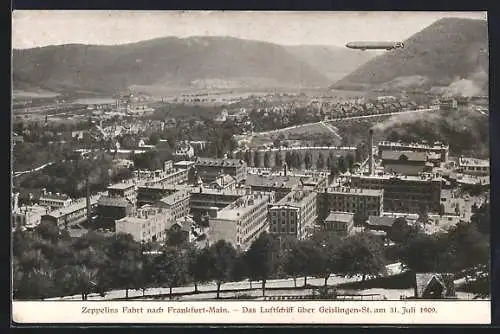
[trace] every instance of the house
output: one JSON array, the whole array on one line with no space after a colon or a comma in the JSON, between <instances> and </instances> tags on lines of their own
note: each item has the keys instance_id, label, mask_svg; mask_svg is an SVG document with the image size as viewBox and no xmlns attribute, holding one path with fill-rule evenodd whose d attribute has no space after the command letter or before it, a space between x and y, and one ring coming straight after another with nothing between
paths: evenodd
<instances>
[{"instance_id":1,"label":"house","mask_svg":"<svg viewBox=\"0 0 500 334\"><path fill-rule=\"evenodd\" d=\"M415 298L422 299L452 299L456 298L456 293L454 283L454 278L453 274L445 273L417 273L415 279Z\"/></svg>"},{"instance_id":2,"label":"house","mask_svg":"<svg viewBox=\"0 0 500 334\"><path fill-rule=\"evenodd\" d=\"M366 228L372 230L388 232L392 227L392 226L397 218L396 217L378 216L369 216L367 221L366 224Z\"/></svg>"},{"instance_id":3,"label":"house","mask_svg":"<svg viewBox=\"0 0 500 334\"><path fill-rule=\"evenodd\" d=\"M189 243L194 241L196 237L193 232L193 228L194 222L191 218L186 217L176 221L170 228L168 233L170 238L176 238L175 242L184 243Z\"/></svg>"}]
</instances>

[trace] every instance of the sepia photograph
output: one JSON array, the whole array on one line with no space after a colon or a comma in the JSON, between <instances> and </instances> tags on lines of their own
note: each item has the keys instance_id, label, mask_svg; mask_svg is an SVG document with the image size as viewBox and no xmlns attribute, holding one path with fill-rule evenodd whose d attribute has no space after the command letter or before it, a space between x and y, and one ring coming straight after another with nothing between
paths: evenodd
<instances>
[{"instance_id":1,"label":"sepia photograph","mask_svg":"<svg viewBox=\"0 0 500 334\"><path fill-rule=\"evenodd\" d=\"M463 301L485 306L490 312L489 42L487 12L69 11L69 10L15 10L12 14L11 194L12 295L15 319L43 319L44 309L53 323L78 316L106 320L114 316L145 322L161 312L175 323L175 315L271 321L301 316L301 321L355 321L358 315L425 322L426 317L463 317L462 322L475 314L474 304L468 304L468 312L443 308L464 307Z\"/></svg>"}]
</instances>

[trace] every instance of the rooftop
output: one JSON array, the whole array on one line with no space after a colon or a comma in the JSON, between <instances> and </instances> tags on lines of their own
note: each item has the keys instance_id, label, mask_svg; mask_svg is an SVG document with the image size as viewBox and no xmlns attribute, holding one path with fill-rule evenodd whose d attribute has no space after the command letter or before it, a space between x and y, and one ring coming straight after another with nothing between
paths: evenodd
<instances>
[{"instance_id":1,"label":"rooftop","mask_svg":"<svg viewBox=\"0 0 500 334\"><path fill-rule=\"evenodd\" d=\"M384 191L383 189L367 189L361 188L341 187L329 187L328 189L327 187L327 192L333 194L349 194L363 196L382 196Z\"/></svg>"},{"instance_id":2,"label":"rooftop","mask_svg":"<svg viewBox=\"0 0 500 334\"><path fill-rule=\"evenodd\" d=\"M305 190L295 190L297 191L293 191L288 194L278 202L275 206L284 206L282 205L291 206L295 206L300 207L304 206L307 202L306 200L312 197L316 196L316 192Z\"/></svg>"},{"instance_id":3,"label":"rooftop","mask_svg":"<svg viewBox=\"0 0 500 334\"><path fill-rule=\"evenodd\" d=\"M426 143L404 143L400 142L380 141L378 145L379 147L382 146L396 147L409 148L431 149L448 149L450 145L446 145L440 142L435 142L431 145Z\"/></svg>"},{"instance_id":4,"label":"rooftop","mask_svg":"<svg viewBox=\"0 0 500 334\"><path fill-rule=\"evenodd\" d=\"M346 222L348 223L353 221L354 214L353 213L345 212L331 212L325 220L325 222L329 221L338 222Z\"/></svg>"},{"instance_id":5,"label":"rooftop","mask_svg":"<svg viewBox=\"0 0 500 334\"><path fill-rule=\"evenodd\" d=\"M405 151L393 150L395 151L383 151L382 154L382 159L385 160L389 160L410 161L415 161L426 162L427 160L427 155L425 152Z\"/></svg>"},{"instance_id":6,"label":"rooftop","mask_svg":"<svg viewBox=\"0 0 500 334\"><path fill-rule=\"evenodd\" d=\"M64 194L55 193L55 194L48 192L42 192L39 199L42 200L58 200L65 201L70 200L70 197L68 195Z\"/></svg>"},{"instance_id":7,"label":"rooftop","mask_svg":"<svg viewBox=\"0 0 500 334\"><path fill-rule=\"evenodd\" d=\"M118 197L101 196L98 201L97 204L100 206L106 206L125 207L131 205L131 204L128 200L124 198Z\"/></svg>"},{"instance_id":8,"label":"rooftop","mask_svg":"<svg viewBox=\"0 0 500 334\"><path fill-rule=\"evenodd\" d=\"M131 182L121 182L123 183L118 183L108 186L107 190L123 190L131 188L135 186L135 184Z\"/></svg>"},{"instance_id":9,"label":"rooftop","mask_svg":"<svg viewBox=\"0 0 500 334\"><path fill-rule=\"evenodd\" d=\"M369 216L367 224L372 226L387 227L392 227L393 224L396 219L397 218L392 217L380 216Z\"/></svg>"},{"instance_id":10,"label":"rooftop","mask_svg":"<svg viewBox=\"0 0 500 334\"><path fill-rule=\"evenodd\" d=\"M370 179L385 180L396 179L408 181L434 181L436 182L441 181L441 177L434 174L425 173L417 176L411 175L401 175L386 173L381 174L373 175L353 174L349 177L359 179Z\"/></svg>"},{"instance_id":11,"label":"rooftop","mask_svg":"<svg viewBox=\"0 0 500 334\"><path fill-rule=\"evenodd\" d=\"M234 202L224 208L217 213L217 219L234 220L238 219L245 214L264 202L270 202L271 193L265 193L262 192L258 193L244 196L238 199Z\"/></svg>"},{"instance_id":12,"label":"rooftop","mask_svg":"<svg viewBox=\"0 0 500 334\"><path fill-rule=\"evenodd\" d=\"M328 150L349 151L356 151L357 149L356 147L340 146L295 146L291 147L269 148L257 149L257 151L271 151L273 152L278 151L282 151L303 150Z\"/></svg>"},{"instance_id":13,"label":"rooftop","mask_svg":"<svg viewBox=\"0 0 500 334\"><path fill-rule=\"evenodd\" d=\"M222 166L229 167L234 167L243 165L246 163L242 160L234 159L223 159L203 158L198 158L196 162L196 165L201 166L211 166L224 167Z\"/></svg>"},{"instance_id":14,"label":"rooftop","mask_svg":"<svg viewBox=\"0 0 500 334\"><path fill-rule=\"evenodd\" d=\"M56 218L59 218L69 214L86 207L86 200L85 198L81 198L79 199L74 201L69 205L53 211L49 213L47 214ZM98 201L98 196L92 196L90 199L90 203L91 205L95 205Z\"/></svg>"},{"instance_id":15,"label":"rooftop","mask_svg":"<svg viewBox=\"0 0 500 334\"><path fill-rule=\"evenodd\" d=\"M187 191L183 190L179 190L179 191L173 193L167 196L163 197L160 201L161 202L168 205L173 205L178 202L177 201L187 198L185 197L189 197L189 193Z\"/></svg>"},{"instance_id":16,"label":"rooftop","mask_svg":"<svg viewBox=\"0 0 500 334\"><path fill-rule=\"evenodd\" d=\"M291 188L300 184L300 177L294 176L282 176L276 175L262 176L254 174L248 174L245 183L246 185L260 187L276 187Z\"/></svg>"},{"instance_id":17,"label":"rooftop","mask_svg":"<svg viewBox=\"0 0 500 334\"><path fill-rule=\"evenodd\" d=\"M474 158L470 158L460 157L459 160L459 165L464 166L486 167L488 167L490 164L488 160L478 159Z\"/></svg>"}]
</instances>

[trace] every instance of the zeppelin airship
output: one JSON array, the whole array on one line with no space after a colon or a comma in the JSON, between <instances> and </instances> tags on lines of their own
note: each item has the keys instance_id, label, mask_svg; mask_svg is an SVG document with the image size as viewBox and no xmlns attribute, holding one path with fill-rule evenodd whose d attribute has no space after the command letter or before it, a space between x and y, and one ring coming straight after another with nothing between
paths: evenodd
<instances>
[{"instance_id":1,"label":"zeppelin airship","mask_svg":"<svg viewBox=\"0 0 500 334\"><path fill-rule=\"evenodd\" d=\"M351 42L346 44L346 47L353 49L366 50L368 49L373 50L377 50L382 49L391 50L400 48L404 48L404 43L402 42Z\"/></svg>"}]
</instances>

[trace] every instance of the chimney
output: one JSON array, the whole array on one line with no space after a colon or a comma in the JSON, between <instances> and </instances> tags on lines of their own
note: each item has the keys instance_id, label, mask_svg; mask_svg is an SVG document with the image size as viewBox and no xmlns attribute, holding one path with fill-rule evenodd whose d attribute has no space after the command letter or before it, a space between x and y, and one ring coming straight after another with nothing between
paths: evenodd
<instances>
[{"instance_id":1,"label":"chimney","mask_svg":"<svg viewBox=\"0 0 500 334\"><path fill-rule=\"evenodd\" d=\"M17 192L13 194L13 209L12 207L13 212L17 212L19 206L18 205L19 201L18 200L19 196L19 192L18 194Z\"/></svg>"},{"instance_id":2,"label":"chimney","mask_svg":"<svg viewBox=\"0 0 500 334\"><path fill-rule=\"evenodd\" d=\"M374 166L373 147L373 129L370 129L369 132L369 175L373 175L374 170Z\"/></svg>"},{"instance_id":3,"label":"chimney","mask_svg":"<svg viewBox=\"0 0 500 334\"><path fill-rule=\"evenodd\" d=\"M287 176L288 167L286 161L284 164L283 171L283 175L286 176Z\"/></svg>"}]
</instances>

